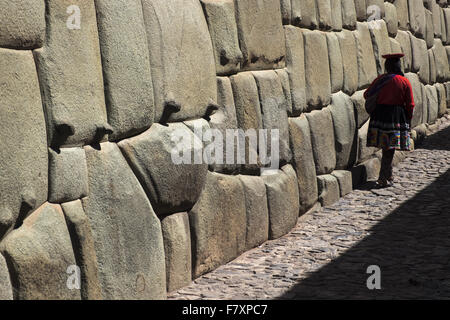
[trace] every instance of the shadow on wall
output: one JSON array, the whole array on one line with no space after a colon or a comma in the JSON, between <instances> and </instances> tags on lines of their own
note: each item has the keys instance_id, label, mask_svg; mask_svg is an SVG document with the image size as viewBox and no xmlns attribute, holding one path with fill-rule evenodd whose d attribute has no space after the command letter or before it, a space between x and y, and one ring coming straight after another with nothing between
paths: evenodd
<instances>
[{"instance_id":1,"label":"shadow on wall","mask_svg":"<svg viewBox=\"0 0 450 320\"><path fill-rule=\"evenodd\" d=\"M370 235L338 258L314 273L309 277L296 285L288 292L278 299L435 299L450 298L450 169L422 191L389 214L385 219L373 227L370 231ZM450 141L446 138L450 137L450 127L426 139L426 149L437 149L450 150ZM366 273L367 269L370 265L377 265L380 269L381 290L369 290L366 285L367 280L374 272Z\"/></svg>"}]
</instances>

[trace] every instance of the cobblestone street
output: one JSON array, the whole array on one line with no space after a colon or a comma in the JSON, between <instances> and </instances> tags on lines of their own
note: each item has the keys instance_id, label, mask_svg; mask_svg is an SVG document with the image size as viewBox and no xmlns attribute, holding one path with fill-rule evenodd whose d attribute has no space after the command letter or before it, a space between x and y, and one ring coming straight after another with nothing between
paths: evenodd
<instances>
[{"instance_id":1,"label":"cobblestone street","mask_svg":"<svg viewBox=\"0 0 450 320\"><path fill-rule=\"evenodd\" d=\"M288 234L245 253L231 262L195 280L192 284L169 295L169 299L387 299L431 299L450 298L450 120L442 122L439 132L427 137L426 141L394 168L395 181L394 186L384 189L375 189L370 181L332 205L302 216L293 230ZM366 272L369 265L378 265L381 271L381 290L367 290L366 281L369 276Z\"/></svg>"}]
</instances>

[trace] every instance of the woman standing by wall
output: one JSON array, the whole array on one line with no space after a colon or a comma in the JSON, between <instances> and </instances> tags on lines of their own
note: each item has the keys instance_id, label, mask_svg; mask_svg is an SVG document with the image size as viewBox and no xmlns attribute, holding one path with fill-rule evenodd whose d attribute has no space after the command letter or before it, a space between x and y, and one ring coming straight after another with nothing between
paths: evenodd
<instances>
[{"instance_id":1,"label":"woman standing by wall","mask_svg":"<svg viewBox=\"0 0 450 320\"><path fill-rule=\"evenodd\" d=\"M401 67L400 58L405 55L404 54L396 54L382 55L386 59L385 64L386 73L376 78L364 93L364 99L376 94L376 107L370 115L370 120L367 138L367 146L381 148L382 152L381 168L378 181L377 182L380 187L386 187L392 184L393 180L392 171L392 162L396 150L411 151L410 139L411 121L415 105L411 85L408 79L404 77Z\"/></svg>"}]
</instances>

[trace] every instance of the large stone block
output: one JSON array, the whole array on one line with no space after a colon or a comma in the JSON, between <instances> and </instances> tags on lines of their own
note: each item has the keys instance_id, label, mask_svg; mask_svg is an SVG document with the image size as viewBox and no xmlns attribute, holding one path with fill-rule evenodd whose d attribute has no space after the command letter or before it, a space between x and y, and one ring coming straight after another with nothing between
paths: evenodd
<instances>
[{"instance_id":1,"label":"large stone block","mask_svg":"<svg viewBox=\"0 0 450 320\"><path fill-rule=\"evenodd\" d=\"M331 92L333 93L337 92L341 90L343 86L344 77L343 70L342 57L340 48L339 41L335 33L326 33L328 52L330 66L330 70Z\"/></svg>"},{"instance_id":2,"label":"large stone block","mask_svg":"<svg viewBox=\"0 0 450 320\"><path fill-rule=\"evenodd\" d=\"M236 114L236 110L233 96L233 92L230 79L227 77L217 77L218 99L218 104L219 108L210 118L209 125L212 130L217 130L222 134L223 158L223 165L217 162L213 164L209 164L209 168L211 171L224 172L234 172L238 169L238 165L236 163L236 153L237 149L235 143L232 150L226 150L226 137L227 129L238 129ZM227 156L233 160L234 161L227 161ZM216 144L221 142L213 140ZM220 155L215 155L216 159Z\"/></svg>"},{"instance_id":3,"label":"large stone block","mask_svg":"<svg viewBox=\"0 0 450 320\"><path fill-rule=\"evenodd\" d=\"M171 123L167 127L156 123L148 130L140 135L121 141L118 145L141 183L149 198L155 211L158 215L179 212L190 209L198 199L205 182L208 166L203 157L203 145L200 139L182 123Z\"/></svg>"},{"instance_id":4,"label":"large stone block","mask_svg":"<svg viewBox=\"0 0 450 320\"><path fill-rule=\"evenodd\" d=\"M356 27L357 18L356 16L355 1L353 0L342 0L341 2L342 10L341 15L342 13L342 22L343 28L349 29L350 30L354 30Z\"/></svg>"},{"instance_id":5,"label":"large stone block","mask_svg":"<svg viewBox=\"0 0 450 320\"><path fill-rule=\"evenodd\" d=\"M330 173L335 169L336 164L335 141L332 116L329 108L328 107L321 110L316 110L306 114L311 132L311 141L317 176Z\"/></svg>"},{"instance_id":6,"label":"large stone block","mask_svg":"<svg viewBox=\"0 0 450 320\"><path fill-rule=\"evenodd\" d=\"M80 200L64 203L61 205L64 213L74 252L76 262L81 272L80 284L81 288L81 298L87 300L95 300L102 299L102 295L98 272L98 264L92 231L88 218L83 208L82 203Z\"/></svg>"},{"instance_id":7,"label":"large stone block","mask_svg":"<svg viewBox=\"0 0 450 320\"><path fill-rule=\"evenodd\" d=\"M366 5L366 1L364 0L353 0L354 2L357 19L357 21L368 21L366 20L367 16Z\"/></svg>"},{"instance_id":8,"label":"large stone block","mask_svg":"<svg viewBox=\"0 0 450 320\"><path fill-rule=\"evenodd\" d=\"M86 158L84 149L80 148L62 148L57 151L49 148L49 193L48 197L50 202L57 203L67 202L82 198L88 195L87 170Z\"/></svg>"},{"instance_id":9,"label":"large stone block","mask_svg":"<svg viewBox=\"0 0 450 320\"><path fill-rule=\"evenodd\" d=\"M95 6L93 0L76 2L82 14L80 29L71 29L66 26L67 20L66 8L76 3L69 0L46 0L47 34L43 48L34 51L41 88L44 107L47 117L48 141L52 147L81 145L101 141L110 130L107 121L103 80Z\"/></svg>"},{"instance_id":10,"label":"large stone block","mask_svg":"<svg viewBox=\"0 0 450 320\"><path fill-rule=\"evenodd\" d=\"M433 17L431 11L430 11L427 9L425 9L426 25L426 30L424 39L425 39L427 46L427 48L431 48L433 46L434 36Z\"/></svg>"},{"instance_id":11,"label":"large stone block","mask_svg":"<svg viewBox=\"0 0 450 320\"><path fill-rule=\"evenodd\" d=\"M384 2L385 12L384 20L386 21L389 36L394 37L396 36L398 29L398 19L396 6L393 4L388 2Z\"/></svg>"},{"instance_id":12,"label":"large stone block","mask_svg":"<svg viewBox=\"0 0 450 320\"><path fill-rule=\"evenodd\" d=\"M391 48L391 52L396 53L401 53L402 51L402 49L400 43L396 40L392 38L388 39L390 40ZM403 60L401 60L402 69L404 69L403 64Z\"/></svg>"},{"instance_id":13,"label":"large stone block","mask_svg":"<svg viewBox=\"0 0 450 320\"><path fill-rule=\"evenodd\" d=\"M351 171L343 170L333 170L332 174L337 180L339 185L340 193L340 197L344 197L344 196L352 191L352 175Z\"/></svg>"},{"instance_id":14,"label":"large stone block","mask_svg":"<svg viewBox=\"0 0 450 320\"><path fill-rule=\"evenodd\" d=\"M44 0L28 0L14 1L2 0L0 3L0 19L1 23L0 30L0 47L19 49L32 49L41 47L44 41L46 31L45 10L45 4Z\"/></svg>"},{"instance_id":15,"label":"large stone block","mask_svg":"<svg viewBox=\"0 0 450 320\"><path fill-rule=\"evenodd\" d=\"M369 28L372 40L373 49L377 68L377 71L379 75L385 72L384 65L385 59L381 57L386 54L390 54L391 52L389 37L386 24L384 20L378 20L374 21L369 21Z\"/></svg>"},{"instance_id":16,"label":"large stone block","mask_svg":"<svg viewBox=\"0 0 450 320\"><path fill-rule=\"evenodd\" d=\"M432 49L428 49L428 53L429 69L429 73L430 77L429 79L429 83L432 84L436 82L436 74L437 70L436 69L436 65L434 53Z\"/></svg>"},{"instance_id":17,"label":"large stone block","mask_svg":"<svg viewBox=\"0 0 450 320\"><path fill-rule=\"evenodd\" d=\"M303 35L301 29L291 26L284 26L286 42L286 68L289 76L292 104L292 115L298 115L306 109L306 90L304 50Z\"/></svg>"},{"instance_id":18,"label":"large stone block","mask_svg":"<svg viewBox=\"0 0 450 320\"><path fill-rule=\"evenodd\" d=\"M238 175L239 178L243 186L245 198L246 214L246 233L245 250L249 250L259 245L268 240L269 232L269 215L268 206L265 183L261 177L255 176Z\"/></svg>"},{"instance_id":19,"label":"large stone block","mask_svg":"<svg viewBox=\"0 0 450 320\"><path fill-rule=\"evenodd\" d=\"M422 105L422 118L421 123L424 124L428 123L428 116L429 112L428 107L428 96L427 91L425 85L421 83L420 85L421 87Z\"/></svg>"},{"instance_id":20,"label":"large stone block","mask_svg":"<svg viewBox=\"0 0 450 320\"><path fill-rule=\"evenodd\" d=\"M10 269L10 274L14 274L14 298L22 300L57 300L80 299L80 291L68 289L68 276L67 271L69 266L77 266L72 247L71 241L62 210L60 206L46 203L33 212L23 223L20 227L7 235L0 245L0 250L5 258Z\"/></svg>"},{"instance_id":21,"label":"large stone block","mask_svg":"<svg viewBox=\"0 0 450 320\"><path fill-rule=\"evenodd\" d=\"M442 43L440 39L434 39L434 45L432 49L433 50L436 62L436 73L437 81L440 82L444 82L448 80L450 80L450 76L449 59L448 59L446 50Z\"/></svg>"},{"instance_id":22,"label":"large stone block","mask_svg":"<svg viewBox=\"0 0 450 320\"><path fill-rule=\"evenodd\" d=\"M375 59L374 50L372 44L371 35L369 29L369 24L365 23L357 22L357 29L354 33L357 45L358 74L358 88L360 89L368 87L377 76L377 67Z\"/></svg>"},{"instance_id":23,"label":"large stone block","mask_svg":"<svg viewBox=\"0 0 450 320\"><path fill-rule=\"evenodd\" d=\"M403 54L404 52L404 57L400 59L402 60L403 70L406 74L406 72L410 72L411 68L412 61L411 40L412 35L410 35L410 33L406 31L398 30L396 38L395 36L395 40L397 40L401 47L402 51Z\"/></svg>"},{"instance_id":24,"label":"large stone block","mask_svg":"<svg viewBox=\"0 0 450 320\"><path fill-rule=\"evenodd\" d=\"M365 105L365 100L363 95L365 90L361 90L356 92L351 96L352 103L353 101L355 116L356 122L356 126L357 128L361 128L364 123L368 120L369 116L370 115L366 112Z\"/></svg>"},{"instance_id":25,"label":"large stone block","mask_svg":"<svg viewBox=\"0 0 450 320\"><path fill-rule=\"evenodd\" d=\"M428 114L427 123L430 124L435 123L437 119L438 115L439 108L438 99L438 94L435 86L430 85L426 85L425 88L426 88L427 104Z\"/></svg>"},{"instance_id":26,"label":"large stone block","mask_svg":"<svg viewBox=\"0 0 450 320\"><path fill-rule=\"evenodd\" d=\"M442 42L446 44L450 44L450 8L442 8L441 13L441 36Z\"/></svg>"},{"instance_id":27,"label":"large stone block","mask_svg":"<svg viewBox=\"0 0 450 320\"><path fill-rule=\"evenodd\" d=\"M189 215L185 212L180 212L164 217L161 221L161 225L164 244L165 255L166 275L166 281L167 291L170 292L190 284L192 280L192 274L191 239L189 223Z\"/></svg>"},{"instance_id":28,"label":"large stone block","mask_svg":"<svg viewBox=\"0 0 450 320\"><path fill-rule=\"evenodd\" d=\"M276 69L275 71L281 82L282 87L287 106L287 110L288 116L293 116L292 104L292 100L290 84L289 75L286 68L282 68L284 69Z\"/></svg>"},{"instance_id":29,"label":"large stone block","mask_svg":"<svg viewBox=\"0 0 450 320\"><path fill-rule=\"evenodd\" d=\"M212 270L223 264L227 263L239 255L245 250L246 224L246 210L244 189L238 177L208 172L205 187L198 201L189 213L190 229L192 241L192 254L193 278L196 278L203 274Z\"/></svg>"},{"instance_id":30,"label":"large stone block","mask_svg":"<svg viewBox=\"0 0 450 320\"><path fill-rule=\"evenodd\" d=\"M235 13L235 6L233 0L201 0L203 6L207 21L214 51L216 69L217 75L224 75L238 72L243 58L242 52L239 47L239 41Z\"/></svg>"},{"instance_id":31,"label":"large stone block","mask_svg":"<svg viewBox=\"0 0 450 320\"><path fill-rule=\"evenodd\" d=\"M246 132L253 130L257 133L259 129L263 129L263 124L257 85L255 80L251 72L243 72L230 77L234 97L234 101L236 109L236 115L238 127ZM254 146L255 142L251 140L251 137L246 137L245 142L245 164L242 169L252 171L258 169L261 165L258 159L255 161L258 163L251 163L252 157L257 158L257 151Z\"/></svg>"},{"instance_id":32,"label":"large stone block","mask_svg":"<svg viewBox=\"0 0 450 320\"><path fill-rule=\"evenodd\" d=\"M410 26L410 30L415 36L423 39L425 36L426 28L426 24L425 9L422 0L408 0L408 9Z\"/></svg>"},{"instance_id":33,"label":"large stone block","mask_svg":"<svg viewBox=\"0 0 450 320\"><path fill-rule=\"evenodd\" d=\"M0 300L13 300L13 289L11 284L10 277L6 262L2 254L0 254Z\"/></svg>"},{"instance_id":34,"label":"large stone block","mask_svg":"<svg viewBox=\"0 0 450 320\"><path fill-rule=\"evenodd\" d=\"M281 68L285 66L285 42L282 24L280 5L280 1L262 0L241 0L235 2L237 23L240 47L243 55L243 60L242 69L246 70L269 69Z\"/></svg>"},{"instance_id":35,"label":"large stone block","mask_svg":"<svg viewBox=\"0 0 450 320\"><path fill-rule=\"evenodd\" d=\"M304 30L303 34L304 40L305 64L306 95L306 99L309 110L328 105L331 99L331 93L330 72L326 35L319 31L310 31Z\"/></svg>"},{"instance_id":36,"label":"large stone block","mask_svg":"<svg viewBox=\"0 0 450 320\"><path fill-rule=\"evenodd\" d=\"M444 84L438 83L436 83L435 86L437 90L438 96L438 106L439 104L438 111L438 117L441 117L446 113L447 109L447 99L446 90Z\"/></svg>"},{"instance_id":37,"label":"large stone block","mask_svg":"<svg viewBox=\"0 0 450 320\"><path fill-rule=\"evenodd\" d=\"M397 15L398 21L398 28L401 30L409 30L410 26L409 17L408 4L408 0L394 0L393 3L396 8Z\"/></svg>"},{"instance_id":38,"label":"large stone block","mask_svg":"<svg viewBox=\"0 0 450 320\"><path fill-rule=\"evenodd\" d=\"M195 118L202 117L210 105L216 102L217 95L215 62L213 48L211 39L201 5L198 0L142 0L144 19L146 27L150 58L151 71L153 83L155 107L155 122L178 121ZM178 108L182 109L178 112L172 112Z\"/></svg>"},{"instance_id":39,"label":"large stone block","mask_svg":"<svg viewBox=\"0 0 450 320\"><path fill-rule=\"evenodd\" d=\"M116 140L128 137L144 131L152 125L154 118L154 110L153 87L151 75L149 55L142 9L141 0L121 0L117 1L95 0L105 88L105 96L109 123L112 127L113 132L109 135L109 140Z\"/></svg>"},{"instance_id":40,"label":"large stone block","mask_svg":"<svg viewBox=\"0 0 450 320\"><path fill-rule=\"evenodd\" d=\"M343 23L342 4L342 0L328 0L330 1L331 13L331 26L333 31L341 31L343 27ZM355 14L355 20L356 18L356 12Z\"/></svg>"},{"instance_id":41,"label":"large stone block","mask_svg":"<svg viewBox=\"0 0 450 320\"><path fill-rule=\"evenodd\" d=\"M329 107L332 117L334 132L335 143L336 161L335 169L346 169L352 166L356 162L357 152L357 135L354 108L351 98L343 92L333 94L332 98L332 102Z\"/></svg>"},{"instance_id":42,"label":"large stone block","mask_svg":"<svg viewBox=\"0 0 450 320\"><path fill-rule=\"evenodd\" d=\"M310 128L305 114L303 114L299 117L293 118L289 118L290 139L293 155L293 163L297 176L299 196L300 213L305 213L309 209L317 202L318 192L314 159L312 149Z\"/></svg>"},{"instance_id":43,"label":"large stone block","mask_svg":"<svg viewBox=\"0 0 450 320\"><path fill-rule=\"evenodd\" d=\"M281 82L275 71L268 70L264 71L258 71L252 72L258 87L262 118L263 128L267 129L266 148L267 157L272 156L272 139L272 130L278 130L279 137L278 141L279 145L279 151L276 155L278 156L280 161L289 162L291 158L291 153L289 143L288 118L287 111L287 103L284 94Z\"/></svg>"},{"instance_id":44,"label":"large stone block","mask_svg":"<svg viewBox=\"0 0 450 320\"><path fill-rule=\"evenodd\" d=\"M410 82L411 86L413 90L413 98L415 103L415 107L413 113L413 117L411 123L412 128L416 127L417 126L421 123L423 122L422 117L423 111L422 106L423 108L422 101L422 90L419 78L417 74L413 73L406 73L405 76ZM425 121L426 123L426 118Z\"/></svg>"},{"instance_id":45,"label":"large stone block","mask_svg":"<svg viewBox=\"0 0 450 320\"><path fill-rule=\"evenodd\" d=\"M433 24L434 36L436 38L441 38L442 36L441 16L441 12L442 10L439 5L435 2L431 0L431 9L428 9L431 11L432 15Z\"/></svg>"},{"instance_id":46,"label":"large stone block","mask_svg":"<svg viewBox=\"0 0 450 320\"><path fill-rule=\"evenodd\" d=\"M358 130L358 161L356 162L360 163L363 162L371 157L378 149L379 148L371 147L367 147L367 135L370 121L366 121L364 125Z\"/></svg>"},{"instance_id":47,"label":"large stone block","mask_svg":"<svg viewBox=\"0 0 450 320\"><path fill-rule=\"evenodd\" d=\"M444 84L446 92L447 104L447 108L450 108L450 82L447 82Z\"/></svg>"},{"instance_id":48,"label":"large stone block","mask_svg":"<svg viewBox=\"0 0 450 320\"><path fill-rule=\"evenodd\" d=\"M316 0L316 7L319 26L319 29L324 30L330 30L332 27L333 23L333 19L331 9L331 0Z\"/></svg>"},{"instance_id":49,"label":"large stone block","mask_svg":"<svg viewBox=\"0 0 450 320\"><path fill-rule=\"evenodd\" d=\"M426 42L411 35L412 60L412 66L411 71L416 72L419 76L419 78L422 82L427 83L429 82L429 61L427 47Z\"/></svg>"},{"instance_id":50,"label":"large stone block","mask_svg":"<svg viewBox=\"0 0 450 320\"><path fill-rule=\"evenodd\" d=\"M329 206L338 201L340 197L340 191L339 184L337 179L334 175L330 174L322 175L317 177L319 194L319 200L322 206Z\"/></svg>"},{"instance_id":51,"label":"large stone block","mask_svg":"<svg viewBox=\"0 0 450 320\"><path fill-rule=\"evenodd\" d=\"M358 74L357 47L355 38L352 32L347 30L343 30L342 32L336 33L339 41L341 51L343 66L344 78L343 87L343 91L348 94L353 94L357 90L358 86Z\"/></svg>"},{"instance_id":52,"label":"large stone block","mask_svg":"<svg viewBox=\"0 0 450 320\"><path fill-rule=\"evenodd\" d=\"M304 1L302 0L290 0L291 12L291 24L296 26L300 26L302 21L303 16L302 13L302 6ZM287 2L286 0L282 0L283 2ZM306 0L309 1L311 0Z\"/></svg>"},{"instance_id":53,"label":"large stone block","mask_svg":"<svg viewBox=\"0 0 450 320\"><path fill-rule=\"evenodd\" d=\"M269 215L269 239L276 239L288 233L296 224L299 214L299 194L297 178L294 170L290 164L287 164L280 170L276 173L262 176L266 187Z\"/></svg>"},{"instance_id":54,"label":"large stone block","mask_svg":"<svg viewBox=\"0 0 450 320\"><path fill-rule=\"evenodd\" d=\"M24 219L26 215L46 201L48 192L48 164L46 126L40 95L38 80L32 54L28 51L15 51L7 49L0 49L0 117L1 121L0 132L0 188L0 237L14 226L17 219Z\"/></svg>"},{"instance_id":55,"label":"large stone block","mask_svg":"<svg viewBox=\"0 0 450 320\"><path fill-rule=\"evenodd\" d=\"M292 24L291 20L292 8L291 4L291 0L280 0L280 8L282 17L282 21L283 25L288 25Z\"/></svg>"},{"instance_id":56,"label":"large stone block","mask_svg":"<svg viewBox=\"0 0 450 320\"><path fill-rule=\"evenodd\" d=\"M99 277L104 299L163 299L166 295L166 283L164 249L160 221L156 216L148 200L142 187L117 146L111 143L101 143L98 149L89 146L85 147L88 166L90 195L82 200L84 209L91 225L98 265Z\"/></svg>"},{"instance_id":57,"label":"large stone block","mask_svg":"<svg viewBox=\"0 0 450 320\"><path fill-rule=\"evenodd\" d=\"M298 23L294 23L294 25L299 26L305 28L314 29L318 28L319 24L317 17L317 13L316 0L291 0L292 11L296 8L300 8L301 15Z\"/></svg>"}]
</instances>

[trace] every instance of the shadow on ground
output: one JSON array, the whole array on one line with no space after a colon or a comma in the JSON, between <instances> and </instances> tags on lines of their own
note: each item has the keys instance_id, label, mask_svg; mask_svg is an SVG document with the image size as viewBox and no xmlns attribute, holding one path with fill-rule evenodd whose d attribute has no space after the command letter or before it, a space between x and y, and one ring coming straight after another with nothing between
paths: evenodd
<instances>
[{"instance_id":1,"label":"shadow on ground","mask_svg":"<svg viewBox=\"0 0 450 320\"><path fill-rule=\"evenodd\" d=\"M450 169L414 197L405 202L394 210L384 219L370 230L370 235L330 263L297 284L279 299L450 299ZM420 148L438 150L450 150L450 127L427 138ZM366 285L367 279L372 275L365 272L370 265L376 265L380 267L381 273L381 290L369 290Z\"/></svg>"}]
</instances>

